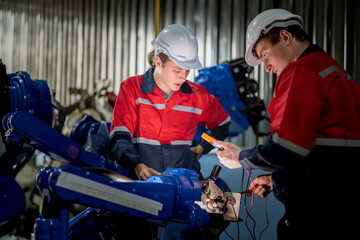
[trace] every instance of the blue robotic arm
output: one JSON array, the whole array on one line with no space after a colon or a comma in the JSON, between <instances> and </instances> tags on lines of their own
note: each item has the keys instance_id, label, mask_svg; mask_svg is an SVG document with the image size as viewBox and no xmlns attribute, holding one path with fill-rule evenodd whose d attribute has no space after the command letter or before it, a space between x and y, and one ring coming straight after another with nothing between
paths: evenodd
<instances>
[{"instance_id":1,"label":"blue robotic arm","mask_svg":"<svg viewBox=\"0 0 360 240\"><path fill-rule=\"evenodd\" d=\"M38 173L37 184L44 197L45 212L36 220L35 236L53 239L63 239L75 231L69 229L69 214L65 203L74 202L97 209L126 214L140 218L164 220L169 220L186 224L184 231L205 226L209 223L209 213L224 215L226 205L236 206L227 208L235 217L234 221L238 220L234 209L239 210L240 198L235 201L219 189L215 189L212 179L201 184L196 171L185 169L168 169L159 176L154 176L145 181L134 181L126 177L126 172L115 162L93 153L83 150L78 144L42 122L30 114L23 111L17 111L6 115L4 119L4 126L8 140L21 138L23 141L27 141L30 145L59 160L66 160L71 164L58 168L45 168ZM56 214L49 214L45 209L49 209ZM74 222L73 226L77 226Z\"/></svg>"},{"instance_id":2,"label":"blue robotic arm","mask_svg":"<svg viewBox=\"0 0 360 240\"><path fill-rule=\"evenodd\" d=\"M74 141L68 138L35 117L33 115L23 111L16 111L6 115L3 120L3 127L6 131L5 135L8 141L13 142L20 141L24 141L48 155L59 161L63 161L65 160L74 165L85 167L91 167L106 168L123 174L127 172L116 162L106 159L101 156L84 150Z\"/></svg>"},{"instance_id":3,"label":"blue robotic arm","mask_svg":"<svg viewBox=\"0 0 360 240\"><path fill-rule=\"evenodd\" d=\"M142 218L163 219L176 219L177 221L187 223L189 229L207 225L209 217L207 212L194 202L201 199L201 189L199 181L195 172L191 170L181 169L168 169L159 176L154 176L145 181L134 181L118 174L109 172L105 170L104 174L94 173L91 169L89 170L70 165L67 165L60 168L46 168L38 173L37 182L38 186L45 198L50 199L56 198L64 200L68 202L76 202L83 205L121 213L127 213L133 216Z\"/></svg>"},{"instance_id":4,"label":"blue robotic arm","mask_svg":"<svg viewBox=\"0 0 360 240\"><path fill-rule=\"evenodd\" d=\"M60 168L44 168L38 173L37 182L39 188L48 204L51 204L52 211L57 208L56 214L51 217L46 218L46 213L36 220L35 236L39 238L48 237L51 239L67 239L68 234L75 231L68 226L68 216L64 202L74 202L97 209L105 210L120 213L125 213L139 218L169 220L167 219L187 224L186 230L208 225L209 220L209 216L207 212L194 202L201 199L201 189L199 181L195 172L191 170L181 169L168 169L159 176L150 177L147 181L134 181L120 174L104 170L97 169L97 173L93 172L93 169L85 169L70 165L67 165ZM73 220L72 225L76 226Z\"/></svg>"},{"instance_id":5,"label":"blue robotic arm","mask_svg":"<svg viewBox=\"0 0 360 240\"><path fill-rule=\"evenodd\" d=\"M0 205L0 236L18 227L20 217L26 210L26 197L20 185L15 181L15 177L25 164L30 160L34 153L35 149L19 140L11 143L6 142L4 129L0 126ZM40 80L32 80L27 72L18 72L10 74L6 74L6 68L0 59L0 115L0 121L7 113L20 110L28 112L35 116L48 125L52 125L52 98L46 81Z\"/></svg>"}]
</instances>

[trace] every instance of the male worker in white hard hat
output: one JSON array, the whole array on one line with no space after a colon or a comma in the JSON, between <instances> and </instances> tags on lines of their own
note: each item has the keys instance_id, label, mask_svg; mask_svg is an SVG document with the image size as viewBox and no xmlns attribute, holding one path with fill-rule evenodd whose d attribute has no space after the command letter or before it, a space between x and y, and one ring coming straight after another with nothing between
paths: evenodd
<instances>
[{"instance_id":1,"label":"male worker in white hard hat","mask_svg":"<svg viewBox=\"0 0 360 240\"><path fill-rule=\"evenodd\" d=\"M216 138L225 139L229 132L230 118L218 100L206 90L203 86L187 80L190 69L197 69L202 68L198 55L198 42L192 31L183 25L173 24L164 28L152 42L155 49L148 55L149 69L142 75L130 77L121 83L120 90L115 105L111 125L109 147L109 154L111 159L116 161L128 170L129 176L141 180L145 180L154 175L158 175L169 167L191 169L197 172L201 178L200 164L191 148L192 141L198 125L205 125L210 135ZM214 147L205 141L201 141L196 148L196 153L207 153Z\"/></svg>"},{"instance_id":2,"label":"male worker in white hard hat","mask_svg":"<svg viewBox=\"0 0 360 240\"><path fill-rule=\"evenodd\" d=\"M262 145L258 145L251 149L243 150L230 142L214 141L217 146L224 148L223 152L218 149L217 154L221 163L230 168L260 169L270 173L254 179L249 188L255 194L264 197L271 191L285 205L285 214L278 224L278 239L346 239L355 229L352 224L358 216L354 214L358 206L351 201L354 188L357 195L357 183L354 178L355 165L360 155L360 86L347 71L317 45L312 44L304 30L302 18L282 9L270 9L259 14L250 23L247 30L247 49L245 59L249 65L256 66L263 62L266 71L278 74L274 96L268 107L271 118L271 137Z\"/></svg>"}]
</instances>

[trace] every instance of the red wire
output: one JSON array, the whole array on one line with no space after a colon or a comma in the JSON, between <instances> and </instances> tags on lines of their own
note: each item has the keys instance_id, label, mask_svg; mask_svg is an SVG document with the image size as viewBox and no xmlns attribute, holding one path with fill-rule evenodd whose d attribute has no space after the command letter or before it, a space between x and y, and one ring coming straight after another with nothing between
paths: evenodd
<instances>
[{"instance_id":1,"label":"red wire","mask_svg":"<svg viewBox=\"0 0 360 240\"><path fill-rule=\"evenodd\" d=\"M247 170L248 175L251 181L252 183L253 181L253 180L250 174L249 170Z\"/></svg>"},{"instance_id":2,"label":"red wire","mask_svg":"<svg viewBox=\"0 0 360 240\"><path fill-rule=\"evenodd\" d=\"M240 193L246 192L244 193L247 193L249 191L253 192L252 193L251 198L251 205L248 211L247 210L247 214L245 220L245 226L248 226L247 223L248 216L250 215L250 212L252 209L254 201L254 194L253 190L255 189L249 189L251 190L247 190ZM248 175L252 183L252 181L253 181L250 174L249 170L247 170ZM250 234L252 235L251 232Z\"/></svg>"},{"instance_id":3,"label":"red wire","mask_svg":"<svg viewBox=\"0 0 360 240\"><path fill-rule=\"evenodd\" d=\"M253 199L254 201L254 194L252 191L252 196L251 205L248 211L247 210L247 214L245 220L245 224L247 227L247 221L248 217L250 214L250 212L253 206L253 201L254 203Z\"/></svg>"},{"instance_id":4,"label":"red wire","mask_svg":"<svg viewBox=\"0 0 360 240\"><path fill-rule=\"evenodd\" d=\"M247 227L247 219L253 206L254 200L254 194L253 190L257 188L259 186L255 186L254 188L241 192L241 194L243 193L252 192L252 196L251 205L249 209L249 211L247 211L247 214L245 220L245 224ZM259 240L261 240L262 233L268 228L269 224L268 214L267 209L267 197L266 195L265 202L265 209L266 219L267 223L264 229L262 229L259 235ZM251 181L252 183L253 181L253 180L250 174L249 170L247 170L248 175Z\"/></svg>"},{"instance_id":5,"label":"red wire","mask_svg":"<svg viewBox=\"0 0 360 240\"><path fill-rule=\"evenodd\" d=\"M258 186L255 187L250 189L240 192L240 194L249 193L253 192L253 190L255 190Z\"/></svg>"}]
</instances>

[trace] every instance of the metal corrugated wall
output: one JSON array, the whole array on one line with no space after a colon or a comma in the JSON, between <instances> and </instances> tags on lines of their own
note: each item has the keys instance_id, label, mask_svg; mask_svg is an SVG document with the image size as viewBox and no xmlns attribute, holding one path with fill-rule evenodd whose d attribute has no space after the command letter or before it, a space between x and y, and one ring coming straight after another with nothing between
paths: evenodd
<instances>
[{"instance_id":1,"label":"metal corrugated wall","mask_svg":"<svg viewBox=\"0 0 360 240\"><path fill-rule=\"evenodd\" d=\"M6 65L8 73L20 70L28 72L33 79L44 79L48 81L50 88L56 90L58 100L66 106L77 100L68 93L68 87L78 87L85 88L92 92L96 81L103 78L111 78L116 94L122 80L131 75L143 73L147 69L146 55L152 48L150 42L155 36L155 0L0 0L0 57ZM244 56L245 48L245 35L247 24L260 12L269 8L277 7L284 8L302 16L307 30L313 41L321 46L351 73L355 79L360 79L360 24L359 13L356 17L355 12L360 12L360 2L355 0L160 0L160 29L169 24L176 23L184 24L194 31L199 41L200 59L205 66L212 66L224 61ZM255 67L253 77L260 83L260 96L268 104L272 96L276 76L265 72L264 67ZM197 73L193 72L190 77L192 80Z\"/></svg>"},{"instance_id":2,"label":"metal corrugated wall","mask_svg":"<svg viewBox=\"0 0 360 240\"><path fill-rule=\"evenodd\" d=\"M32 78L46 79L52 89L56 90L57 98L62 104L67 105L76 100L70 98L67 87L81 87L93 92L95 82L100 79L107 78L112 80L117 89L122 79L134 74L144 72L146 65L144 52L150 51L151 46L150 42L154 37L154 30L153 21L154 17L152 1L140 0L126 0L122 1L110 0L39 0L35 1L21 0L3 0L0 4L0 56L7 67L8 73L20 70L29 72Z\"/></svg>"}]
</instances>

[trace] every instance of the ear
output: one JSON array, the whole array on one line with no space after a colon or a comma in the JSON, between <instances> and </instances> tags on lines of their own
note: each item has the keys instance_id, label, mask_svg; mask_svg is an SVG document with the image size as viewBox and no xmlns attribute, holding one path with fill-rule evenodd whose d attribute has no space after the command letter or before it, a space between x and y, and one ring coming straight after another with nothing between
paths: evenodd
<instances>
[{"instance_id":1,"label":"ear","mask_svg":"<svg viewBox=\"0 0 360 240\"><path fill-rule=\"evenodd\" d=\"M155 60L155 65L157 68L161 68L163 63L162 62L159 56L156 56L154 60Z\"/></svg>"},{"instance_id":2,"label":"ear","mask_svg":"<svg viewBox=\"0 0 360 240\"><path fill-rule=\"evenodd\" d=\"M283 42L288 46L290 43L291 37L292 39L292 34L286 30L284 29L283 28L280 32L280 37Z\"/></svg>"}]
</instances>

